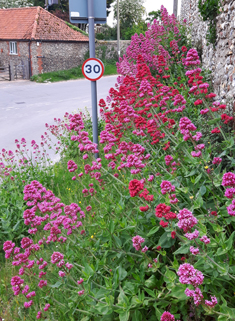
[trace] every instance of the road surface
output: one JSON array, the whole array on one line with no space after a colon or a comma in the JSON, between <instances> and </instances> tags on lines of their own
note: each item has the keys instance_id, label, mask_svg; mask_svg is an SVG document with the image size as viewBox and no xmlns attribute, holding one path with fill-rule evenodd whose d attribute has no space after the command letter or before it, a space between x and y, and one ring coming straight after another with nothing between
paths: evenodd
<instances>
[{"instance_id":1,"label":"road surface","mask_svg":"<svg viewBox=\"0 0 235 321\"><path fill-rule=\"evenodd\" d=\"M29 144L34 139L39 145L41 136L46 130L44 123L53 124L53 118L62 118L66 112L72 112L78 109L83 111L86 106L91 113L91 96L90 81L83 79L73 80L54 83L37 83L29 81L4 82L0 82L0 150L5 147L5 149L15 151L15 139L20 140L23 136ZM105 99L108 95L109 89L115 85L117 76L106 76L97 81L98 102L101 98Z\"/></svg>"}]
</instances>

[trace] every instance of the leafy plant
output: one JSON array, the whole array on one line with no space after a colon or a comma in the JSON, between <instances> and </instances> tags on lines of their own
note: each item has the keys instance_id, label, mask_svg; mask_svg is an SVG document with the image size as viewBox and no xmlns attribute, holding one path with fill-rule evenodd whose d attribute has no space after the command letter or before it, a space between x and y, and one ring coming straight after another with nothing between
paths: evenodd
<instances>
[{"instance_id":1,"label":"leafy plant","mask_svg":"<svg viewBox=\"0 0 235 321\"><path fill-rule=\"evenodd\" d=\"M208 21L209 23L209 28L206 37L209 43L213 44L214 47L216 43L216 17L218 16L219 12L219 8L221 7L220 0L199 0L198 4L199 12L200 12L203 19L203 21Z\"/></svg>"}]
</instances>

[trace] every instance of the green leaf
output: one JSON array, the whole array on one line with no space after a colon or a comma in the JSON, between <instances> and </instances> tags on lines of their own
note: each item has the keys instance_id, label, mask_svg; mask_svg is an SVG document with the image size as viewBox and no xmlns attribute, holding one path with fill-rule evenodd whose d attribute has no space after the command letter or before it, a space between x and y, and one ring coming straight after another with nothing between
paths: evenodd
<instances>
[{"instance_id":1,"label":"green leaf","mask_svg":"<svg viewBox=\"0 0 235 321\"><path fill-rule=\"evenodd\" d=\"M142 301L136 296L133 296L131 300L131 307L135 307L139 305L142 305Z\"/></svg>"},{"instance_id":2,"label":"green leaf","mask_svg":"<svg viewBox=\"0 0 235 321\"><path fill-rule=\"evenodd\" d=\"M217 249L216 255L218 256L226 254L228 251L227 247L226 249L225 247L224 249L220 247L220 248Z\"/></svg>"},{"instance_id":3,"label":"green leaf","mask_svg":"<svg viewBox=\"0 0 235 321\"><path fill-rule=\"evenodd\" d=\"M218 317L218 321L228 321L229 320L228 317L221 315Z\"/></svg>"},{"instance_id":4,"label":"green leaf","mask_svg":"<svg viewBox=\"0 0 235 321\"><path fill-rule=\"evenodd\" d=\"M156 294L154 293L155 292L147 288L144 288L147 293L154 298L156 298Z\"/></svg>"},{"instance_id":5,"label":"green leaf","mask_svg":"<svg viewBox=\"0 0 235 321\"><path fill-rule=\"evenodd\" d=\"M137 310L135 310L132 317L132 321L142 321L143 319L141 312Z\"/></svg>"},{"instance_id":6,"label":"green leaf","mask_svg":"<svg viewBox=\"0 0 235 321\"><path fill-rule=\"evenodd\" d=\"M120 266L118 269L119 275L119 279L121 282L124 278L125 280L125 278L127 275L128 274L126 270Z\"/></svg>"},{"instance_id":7,"label":"green leaf","mask_svg":"<svg viewBox=\"0 0 235 321\"><path fill-rule=\"evenodd\" d=\"M220 274L221 275L227 275L229 270L229 266L228 264L220 263L220 264L219 268L217 265L216 268L217 266L217 270Z\"/></svg>"},{"instance_id":8,"label":"green leaf","mask_svg":"<svg viewBox=\"0 0 235 321\"><path fill-rule=\"evenodd\" d=\"M197 199L195 201L193 207L194 209L198 209L198 208L202 207L203 203L203 200L200 194Z\"/></svg>"},{"instance_id":9,"label":"green leaf","mask_svg":"<svg viewBox=\"0 0 235 321\"><path fill-rule=\"evenodd\" d=\"M62 284L62 282L61 281L57 281L54 285L50 285L51 288L59 288Z\"/></svg>"},{"instance_id":10,"label":"green leaf","mask_svg":"<svg viewBox=\"0 0 235 321\"><path fill-rule=\"evenodd\" d=\"M148 236L155 234L159 229L161 227L158 226L156 226L152 228L147 235Z\"/></svg>"},{"instance_id":11,"label":"green leaf","mask_svg":"<svg viewBox=\"0 0 235 321\"><path fill-rule=\"evenodd\" d=\"M235 235L235 231L233 231L233 232L230 236L229 238L225 243L227 247L228 251L229 250L232 248L234 235Z\"/></svg>"},{"instance_id":12,"label":"green leaf","mask_svg":"<svg viewBox=\"0 0 235 321\"><path fill-rule=\"evenodd\" d=\"M157 280L155 276L156 275L152 275L150 278L145 281L145 286L148 288L152 289L156 287L157 285Z\"/></svg>"},{"instance_id":13,"label":"green leaf","mask_svg":"<svg viewBox=\"0 0 235 321\"><path fill-rule=\"evenodd\" d=\"M183 245L177 250L173 253L174 255L179 254L185 254L189 252L189 249L190 245L184 245L186 244Z\"/></svg>"},{"instance_id":14,"label":"green leaf","mask_svg":"<svg viewBox=\"0 0 235 321\"><path fill-rule=\"evenodd\" d=\"M187 298L186 294L185 293L185 286L184 288L181 284L181 286L174 286L176 287L172 288L171 293L171 295L175 297L180 300L186 300Z\"/></svg>"},{"instance_id":15,"label":"green leaf","mask_svg":"<svg viewBox=\"0 0 235 321\"><path fill-rule=\"evenodd\" d=\"M216 123L221 120L221 117L217 117L217 118L207 121L207 125L210 125Z\"/></svg>"},{"instance_id":16,"label":"green leaf","mask_svg":"<svg viewBox=\"0 0 235 321\"><path fill-rule=\"evenodd\" d=\"M106 315L112 313L112 308L105 303L105 302L103 303L99 302L95 307L95 308L98 312L99 313L103 315Z\"/></svg>"},{"instance_id":17,"label":"green leaf","mask_svg":"<svg viewBox=\"0 0 235 321\"><path fill-rule=\"evenodd\" d=\"M113 220L111 220L109 226L109 230L111 234L113 234L115 226Z\"/></svg>"},{"instance_id":18,"label":"green leaf","mask_svg":"<svg viewBox=\"0 0 235 321\"><path fill-rule=\"evenodd\" d=\"M113 237L114 237L115 241L120 248L122 246L122 242L119 237L118 238L115 234Z\"/></svg>"},{"instance_id":19,"label":"green leaf","mask_svg":"<svg viewBox=\"0 0 235 321\"><path fill-rule=\"evenodd\" d=\"M202 173L200 173L196 178L194 184L197 184L200 180L202 176Z\"/></svg>"},{"instance_id":20,"label":"green leaf","mask_svg":"<svg viewBox=\"0 0 235 321\"><path fill-rule=\"evenodd\" d=\"M90 267L92 266L89 266L85 261L84 266L84 268L83 272L86 276L90 276L94 274L94 270Z\"/></svg>"},{"instance_id":21,"label":"green leaf","mask_svg":"<svg viewBox=\"0 0 235 321\"><path fill-rule=\"evenodd\" d=\"M119 317L120 321L128 321L130 313L129 311L125 311L124 313L119 314Z\"/></svg>"},{"instance_id":22,"label":"green leaf","mask_svg":"<svg viewBox=\"0 0 235 321\"><path fill-rule=\"evenodd\" d=\"M120 289L120 293L118 297L118 302L119 306L122 306L126 308L129 307L129 302L128 297L127 297L122 289Z\"/></svg>"},{"instance_id":23,"label":"green leaf","mask_svg":"<svg viewBox=\"0 0 235 321\"><path fill-rule=\"evenodd\" d=\"M202 197L205 193L206 195L207 190L205 186L203 184L200 188L200 194Z\"/></svg>"},{"instance_id":24,"label":"green leaf","mask_svg":"<svg viewBox=\"0 0 235 321\"><path fill-rule=\"evenodd\" d=\"M167 267L164 279L166 283L171 283L175 280L176 276L176 274L172 271L170 271Z\"/></svg>"},{"instance_id":25,"label":"green leaf","mask_svg":"<svg viewBox=\"0 0 235 321\"><path fill-rule=\"evenodd\" d=\"M165 232L160 238L159 240L159 244L160 244L162 248L169 248L175 243L176 239L171 238L171 237L170 233Z\"/></svg>"},{"instance_id":26,"label":"green leaf","mask_svg":"<svg viewBox=\"0 0 235 321\"><path fill-rule=\"evenodd\" d=\"M197 169L192 170L189 174L184 175L186 176L184 177L189 177L195 175L197 173Z\"/></svg>"}]
</instances>

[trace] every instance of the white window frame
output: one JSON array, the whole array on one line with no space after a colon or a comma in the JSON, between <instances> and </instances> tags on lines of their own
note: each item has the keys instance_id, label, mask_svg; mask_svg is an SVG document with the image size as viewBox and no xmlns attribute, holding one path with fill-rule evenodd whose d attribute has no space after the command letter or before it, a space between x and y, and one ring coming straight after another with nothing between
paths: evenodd
<instances>
[{"instance_id":1,"label":"white window frame","mask_svg":"<svg viewBox=\"0 0 235 321\"><path fill-rule=\"evenodd\" d=\"M10 44L10 54L13 55L18 55L17 50L17 42L15 41L11 41Z\"/></svg>"}]
</instances>

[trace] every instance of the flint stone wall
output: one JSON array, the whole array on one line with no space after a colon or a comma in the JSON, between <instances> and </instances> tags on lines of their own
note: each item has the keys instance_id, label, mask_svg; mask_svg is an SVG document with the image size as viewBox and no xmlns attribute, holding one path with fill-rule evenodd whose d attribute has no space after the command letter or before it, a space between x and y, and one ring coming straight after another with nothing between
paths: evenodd
<instances>
[{"instance_id":1,"label":"flint stone wall","mask_svg":"<svg viewBox=\"0 0 235 321\"><path fill-rule=\"evenodd\" d=\"M214 88L214 91L217 95L217 99L224 102L234 101L235 95L235 0L222 0L223 7L219 10L221 12L217 18L217 38L215 47L214 49L212 44L207 45L206 35L208 28L208 23L203 21L198 8L198 0L182 0L181 5L181 11L180 20L187 19L188 30L192 40L193 45L198 51L202 53L202 61L203 67L212 71L212 76Z\"/></svg>"},{"instance_id":2,"label":"flint stone wall","mask_svg":"<svg viewBox=\"0 0 235 321\"><path fill-rule=\"evenodd\" d=\"M0 41L0 65L5 66L9 65L10 61L14 61L14 64L20 64L21 60L24 58L30 59L31 75L35 75L48 72L69 69L81 65L88 56L89 44L88 42L63 42L41 41L17 41L17 55L9 55L9 41ZM117 48L117 41L96 41L96 57L102 60L113 60L118 61ZM120 41L120 46L121 56L125 53L130 41Z\"/></svg>"},{"instance_id":3,"label":"flint stone wall","mask_svg":"<svg viewBox=\"0 0 235 321\"><path fill-rule=\"evenodd\" d=\"M117 45L117 41L102 41L100 40L96 42L96 55L99 59L104 60L104 59L109 60L114 60L118 61ZM123 56L126 52L127 47L130 45L131 41L132 40L120 40L120 55Z\"/></svg>"}]
</instances>

